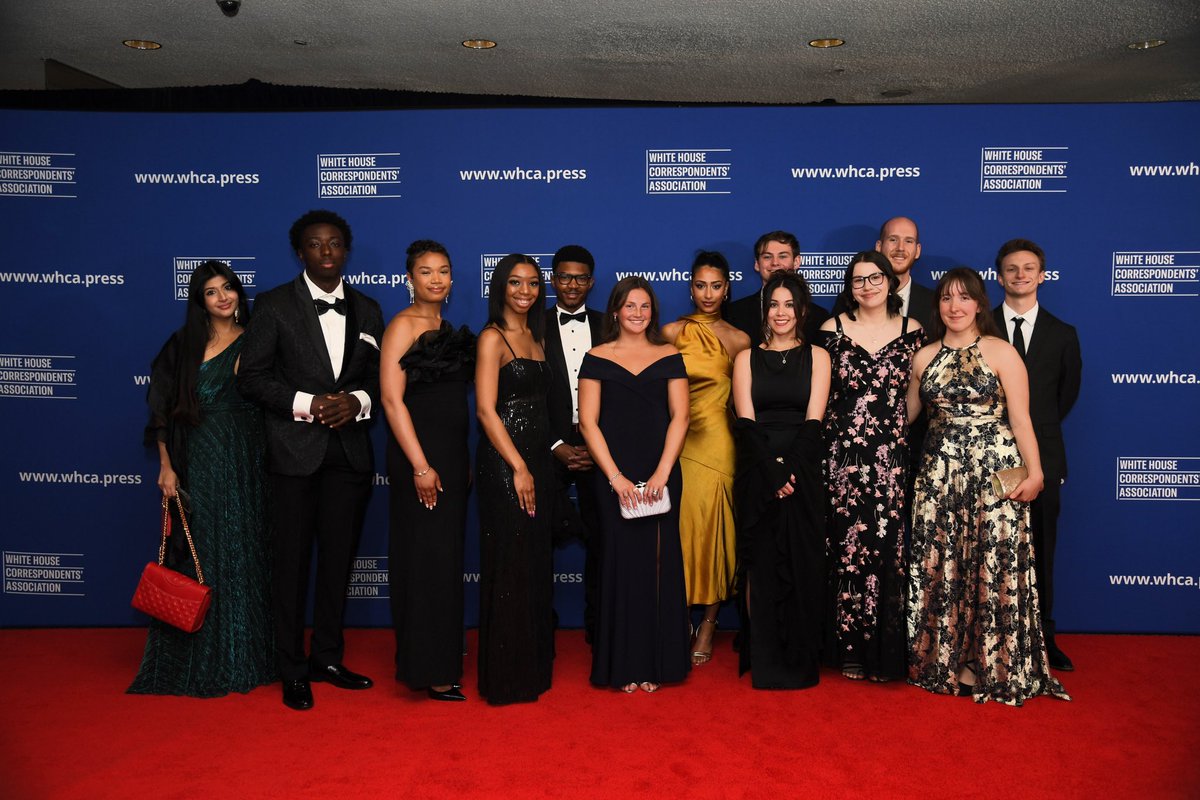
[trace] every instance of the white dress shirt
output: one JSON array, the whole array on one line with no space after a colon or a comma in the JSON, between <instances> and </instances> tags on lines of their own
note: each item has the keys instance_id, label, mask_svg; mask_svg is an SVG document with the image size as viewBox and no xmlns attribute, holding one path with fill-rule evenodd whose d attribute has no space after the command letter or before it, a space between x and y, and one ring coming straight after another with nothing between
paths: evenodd
<instances>
[{"instance_id":1,"label":"white dress shirt","mask_svg":"<svg viewBox=\"0 0 1200 800\"><path fill-rule=\"evenodd\" d=\"M587 308L583 305L575 312L568 312L556 303L554 324L558 325L571 393L572 403L572 423L578 425L578 377L583 357L592 347L591 327L586 318L582 320L573 320L564 325L560 323L558 314L586 314ZM564 442L558 439L552 446L552 450Z\"/></svg>"},{"instance_id":2,"label":"white dress shirt","mask_svg":"<svg viewBox=\"0 0 1200 800\"><path fill-rule=\"evenodd\" d=\"M911 278L897 290L897 295L902 302L899 314L905 317L909 315L910 300L913 286L913 282Z\"/></svg>"},{"instance_id":3,"label":"white dress shirt","mask_svg":"<svg viewBox=\"0 0 1200 800\"><path fill-rule=\"evenodd\" d=\"M340 376L343 365L346 337L346 316L331 310L318 316L335 380ZM297 390L293 403L293 416L295 421L312 423L314 419L310 411L315 395ZM332 305L335 300L345 300L344 284L340 281L333 291L328 293L316 285L304 272L303 277L312 298ZM369 396L365 391L357 390L351 393L360 401L361 409L354 421L370 419L371 401Z\"/></svg>"},{"instance_id":4,"label":"white dress shirt","mask_svg":"<svg viewBox=\"0 0 1200 800\"><path fill-rule=\"evenodd\" d=\"M1018 314L1005 303L1002 307L1002 314L1004 318L1007 331L1008 340L1012 342L1015 328L1014 319L1019 316L1023 319L1022 332L1027 352L1031 342L1039 307L1036 303L1024 313Z\"/></svg>"}]
</instances>

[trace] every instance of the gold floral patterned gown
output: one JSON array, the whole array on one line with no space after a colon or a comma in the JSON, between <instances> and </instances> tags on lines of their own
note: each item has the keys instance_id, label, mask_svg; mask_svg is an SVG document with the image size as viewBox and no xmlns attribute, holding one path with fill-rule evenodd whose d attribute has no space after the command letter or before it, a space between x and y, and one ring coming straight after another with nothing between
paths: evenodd
<instances>
[{"instance_id":1,"label":"gold floral patterned gown","mask_svg":"<svg viewBox=\"0 0 1200 800\"><path fill-rule=\"evenodd\" d=\"M682 318L683 326L674 342L683 356L688 376L690 416L689 428L680 459L683 486L688 501L680 505L680 530L688 605L706 605L723 601L730 596L735 566L735 534L732 496L736 455L729 408L731 387L732 361L710 324L719 319L719 315L695 313Z\"/></svg>"},{"instance_id":2,"label":"gold floral patterned gown","mask_svg":"<svg viewBox=\"0 0 1200 800\"><path fill-rule=\"evenodd\" d=\"M933 358L920 381L922 403L929 411L929 428L916 481L909 575L910 604L908 626L910 643L909 682L935 693L957 693L959 671L968 664L976 672L975 702L995 701L1017 706L1040 693L1070 700L1060 683L1051 676L1040 621L1029 521L1029 504L1000 498L991 488L990 477L995 471L1020 465L1021 459L1008 419L1003 388L981 354L978 340L961 350L943 346Z\"/></svg>"}]
</instances>

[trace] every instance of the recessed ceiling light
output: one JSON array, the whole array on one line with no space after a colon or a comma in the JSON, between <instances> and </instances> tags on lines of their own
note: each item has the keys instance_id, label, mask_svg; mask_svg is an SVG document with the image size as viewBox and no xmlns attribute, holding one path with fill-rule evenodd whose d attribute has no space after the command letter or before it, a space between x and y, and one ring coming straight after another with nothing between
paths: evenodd
<instances>
[{"instance_id":1,"label":"recessed ceiling light","mask_svg":"<svg viewBox=\"0 0 1200 800\"><path fill-rule=\"evenodd\" d=\"M154 50L161 49L162 45L157 42L149 40L131 39L127 39L122 42L123 45L132 49L141 50Z\"/></svg>"},{"instance_id":2,"label":"recessed ceiling light","mask_svg":"<svg viewBox=\"0 0 1200 800\"><path fill-rule=\"evenodd\" d=\"M1133 50L1148 50L1167 44L1166 40L1158 39L1149 39L1147 40L1133 42L1126 45L1127 48Z\"/></svg>"},{"instance_id":3,"label":"recessed ceiling light","mask_svg":"<svg viewBox=\"0 0 1200 800\"><path fill-rule=\"evenodd\" d=\"M496 41L485 39L469 39L462 41L462 45L467 48L472 49L483 50L495 48L497 45Z\"/></svg>"},{"instance_id":4,"label":"recessed ceiling light","mask_svg":"<svg viewBox=\"0 0 1200 800\"><path fill-rule=\"evenodd\" d=\"M811 47L824 49L838 47L845 44L845 40L838 38L821 38L808 41L808 45Z\"/></svg>"}]
</instances>

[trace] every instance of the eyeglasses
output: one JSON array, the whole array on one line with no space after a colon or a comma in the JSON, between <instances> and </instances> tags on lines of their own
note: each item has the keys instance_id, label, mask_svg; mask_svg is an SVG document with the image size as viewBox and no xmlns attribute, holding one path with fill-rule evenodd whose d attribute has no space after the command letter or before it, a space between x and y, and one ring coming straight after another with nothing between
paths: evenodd
<instances>
[{"instance_id":1,"label":"eyeglasses","mask_svg":"<svg viewBox=\"0 0 1200 800\"><path fill-rule=\"evenodd\" d=\"M554 279L558 282L565 285L585 285L592 281L592 274L569 274L555 272Z\"/></svg>"},{"instance_id":2,"label":"eyeglasses","mask_svg":"<svg viewBox=\"0 0 1200 800\"><path fill-rule=\"evenodd\" d=\"M852 287L857 289L861 288L868 282L873 286L880 286L884 281L885 276L883 272L878 272L865 276L856 276L851 279L851 283Z\"/></svg>"}]
</instances>

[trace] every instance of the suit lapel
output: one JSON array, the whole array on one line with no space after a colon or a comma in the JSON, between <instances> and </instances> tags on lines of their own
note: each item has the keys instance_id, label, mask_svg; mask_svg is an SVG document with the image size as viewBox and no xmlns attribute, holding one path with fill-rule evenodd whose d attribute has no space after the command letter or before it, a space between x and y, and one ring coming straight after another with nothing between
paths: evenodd
<instances>
[{"instance_id":1,"label":"suit lapel","mask_svg":"<svg viewBox=\"0 0 1200 800\"><path fill-rule=\"evenodd\" d=\"M347 303L347 313L345 323L345 336L341 376L337 377L339 384L348 374L350 369L352 356L359 334L359 295L343 283L344 292Z\"/></svg>"},{"instance_id":2,"label":"suit lapel","mask_svg":"<svg viewBox=\"0 0 1200 800\"><path fill-rule=\"evenodd\" d=\"M557 374L566 375L566 365L559 325L557 310L552 307L546 315L546 329L545 334L547 358L552 361L551 365Z\"/></svg>"},{"instance_id":3,"label":"suit lapel","mask_svg":"<svg viewBox=\"0 0 1200 800\"><path fill-rule=\"evenodd\" d=\"M321 358L324 374L327 380L332 383L334 379L330 357L316 310L313 304L313 299L302 274L295 281L295 297L297 305L297 315L304 333L308 337L312 351Z\"/></svg>"}]
</instances>

